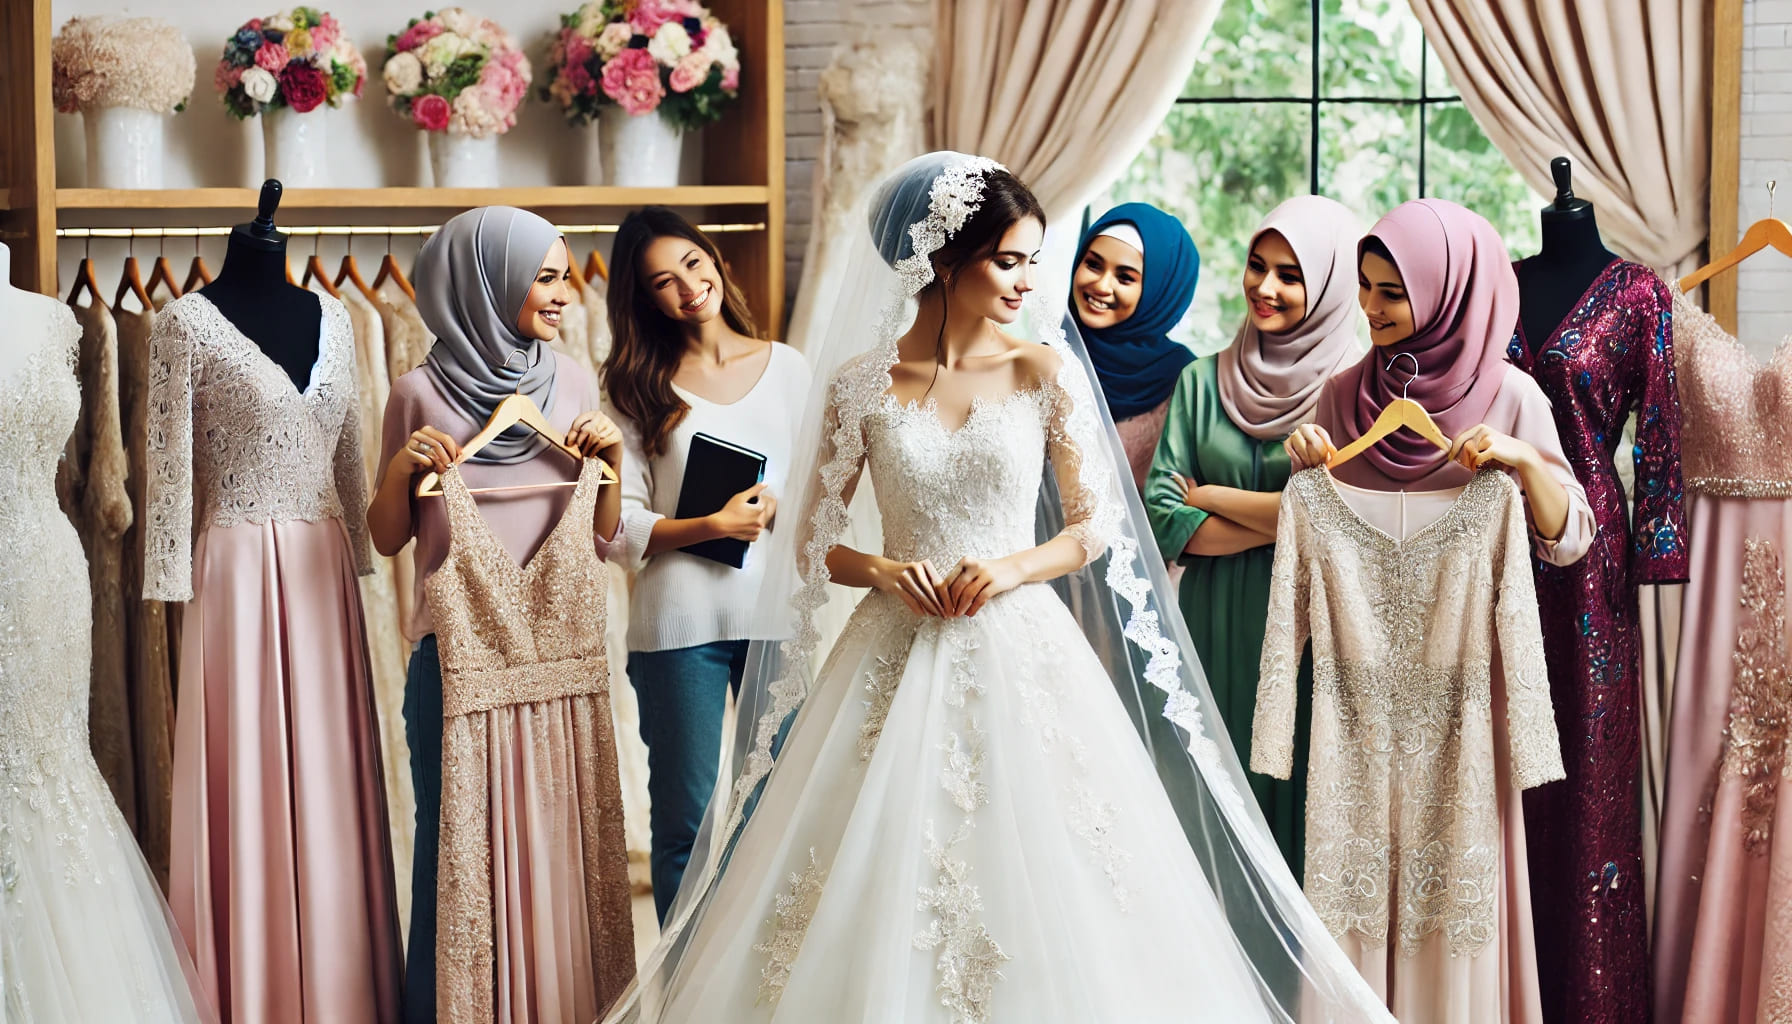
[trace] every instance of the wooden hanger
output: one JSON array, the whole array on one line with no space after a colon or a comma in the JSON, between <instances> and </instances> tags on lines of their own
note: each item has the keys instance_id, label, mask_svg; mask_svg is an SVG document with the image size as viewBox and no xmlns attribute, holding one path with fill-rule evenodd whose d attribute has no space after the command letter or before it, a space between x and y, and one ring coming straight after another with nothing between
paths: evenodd
<instances>
[{"instance_id":1,"label":"wooden hanger","mask_svg":"<svg viewBox=\"0 0 1792 1024\"><path fill-rule=\"evenodd\" d=\"M1407 397L1404 387L1402 397L1386 405L1367 433L1332 455L1325 463L1328 468L1334 468L1354 458L1382 439L1402 428L1413 430L1445 452L1451 447L1451 443L1424 408ZM1388 370L1403 355L1413 360L1415 371L1407 386L1417 377L1417 359L1409 352L1400 352L1388 363Z\"/></svg>"},{"instance_id":2,"label":"wooden hanger","mask_svg":"<svg viewBox=\"0 0 1792 1024\"><path fill-rule=\"evenodd\" d=\"M586 286L586 279L580 268L576 258L572 258L570 246L568 246L569 263L568 268L570 282L576 290L582 291Z\"/></svg>"},{"instance_id":3,"label":"wooden hanger","mask_svg":"<svg viewBox=\"0 0 1792 1024\"><path fill-rule=\"evenodd\" d=\"M589 255L584 271L585 277L588 281L594 282L598 280L608 282L608 269L602 255L594 248Z\"/></svg>"},{"instance_id":4,"label":"wooden hanger","mask_svg":"<svg viewBox=\"0 0 1792 1024\"><path fill-rule=\"evenodd\" d=\"M414 304L416 300L415 292L390 250L390 238L388 238L387 250L376 273L372 286L376 291L389 280Z\"/></svg>"},{"instance_id":5,"label":"wooden hanger","mask_svg":"<svg viewBox=\"0 0 1792 1024\"><path fill-rule=\"evenodd\" d=\"M289 261L285 265L285 274L287 283L297 286L298 284Z\"/></svg>"},{"instance_id":6,"label":"wooden hanger","mask_svg":"<svg viewBox=\"0 0 1792 1024\"><path fill-rule=\"evenodd\" d=\"M1749 227L1738 245L1728 254L1679 280L1678 286L1683 294L1689 292L1717 274L1734 267L1749 257L1769 247L1787 256L1792 256L1792 230L1785 221L1772 216L1772 196L1777 184L1776 180L1768 180L1767 185L1770 197L1769 216L1756 222Z\"/></svg>"},{"instance_id":7,"label":"wooden hanger","mask_svg":"<svg viewBox=\"0 0 1792 1024\"><path fill-rule=\"evenodd\" d=\"M124 297L128 294L133 294L139 301L143 312L153 312L155 308L146 289L140 273L140 268L137 258L133 255L127 255L121 279L114 296L113 309L121 309Z\"/></svg>"},{"instance_id":8,"label":"wooden hanger","mask_svg":"<svg viewBox=\"0 0 1792 1024\"><path fill-rule=\"evenodd\" d=\"M67 303L72 306L77 305L80 294L84 290L89 293L93 305L104 305L103 297L97 278L94 264L90 256L84 255L76 271L75 280L67 299Z\"/></svg>"},{"instance_id":9,"label":"wooden hanger","mask_svg":"<svg viewBox=\"0 0 1792 1024\"><path fill-rule=\"evenodd\" d=\"M192 291L212 282L213 276L201 255L196 253L192 262L187 276L181 287L182 294Z\"/></svg>"},{"instance_id":10,"label":"wooden hanger","mask_svg":"<svg viewBox=\"0 0 1792 1024\"><path fill-rule=\"evenodd\" d=\"M151 276L146 284L146 292L153 295L159 285L164 285L172 298L179 298L183 293L182 287L176 282L172 266L165 255L160 255L153 264Z\"/></svg>"},{"instance_id":11,"label":"wooden hanger","mask_svg":"<svg viewBox=\"0 0 1792 1024\"><path fill-rule=\"evenodd\" d=\"M315 248L307 261L303 277L300 283L301 287L309 288L314 280L324 293L340 301L341 295L331 280L321 261L319 254Z\"/></svg>"},{"instance_id":12,"label":"wooden hanger","mask_svg":"<svg viewBox=\"0 0 1792 1024\"><path fill-rule=\"evenodd\" d=\"M375 304L378 300L375 291L367 283L359 272L357 263L351 249L346 254L333 284L339 291L346 279L355 288L357 292L371 304Z\"/></svg>"},{"instance_id":13,"label":"wooden hanger","mask_svg":"<svg viewBox=\"0 0 1792 1024\"><path fill-rule=\"evenodd\" d=\"M580 451L566 444L563 435L554 429L534 401L519 392L501 401L478 434L464 443L454 465L463 463L509 428L519 424L530 427L549 440L552 445L582 463L584 456ZM420 480L415 493L419 498L442 495L440 474L431 471ZM469 494L551 487L576 486L577 480L470 490ZM604 483L616 482L614 470L606 463L599 463Z\"/></svg>"}]
</instances>

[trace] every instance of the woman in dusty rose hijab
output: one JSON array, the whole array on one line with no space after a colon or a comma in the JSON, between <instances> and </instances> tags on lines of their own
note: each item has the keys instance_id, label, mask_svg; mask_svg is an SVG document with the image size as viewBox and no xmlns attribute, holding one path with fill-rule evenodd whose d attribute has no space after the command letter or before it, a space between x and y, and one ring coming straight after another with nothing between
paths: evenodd
<instances>
[{"instance_id":1,"label":"woman in dusty rose hijab","mask_svg":"<svg viewBox=\"0 0 1792 1024\"><path fill-rule=\"evenodd\" d=\"M1523 490L1538 558L1559 565L1571 564L1587 553L1596 527L1589 504L1564 455L1547 399L1533 379L1506 361L1505 351L1515 329L1519 305L1517 281L1499 233L1481 216L1446 200L1422 199L1403 204L1381 219L1359 245L1359 300L1370 329L1373 351L1326 383L1312 419L1288 438L1287 451L1296 469L1319 464L1340 446L1369 431L1386 404L1404 395L1420 403L1454 444L1446 455L1413 432L1398 430L1334 472L1347 485L1374 491L1436 492L1465 486L1477 469L1493 463L1513 474Z\"/></svg>"},{"instance_id":2,"label":"woman in dusty rose hijab","mask_svg":"<svg viewBox=\"0 0 1792 1024\"><path fill-rule=\"evenodd\" d=\"M1386 404L1405 395L1422 405L1453 444L1447 454L1410 431L1398 431L1330 472L1350 513L1395 540L1411 539L1456 507L1457 496L1482 467L1494 465L1513 475L1523 491L1536 556L1556 564L1571 564L1588 550L1596 527L1589 504L1563 454L1548 401L1535 379L1504 360L1518 317L1518 287L1505 246L1489 222L1454 203L1429 198L1403 204L1379 221L1359 246L1359 295L1375 348L1325 384L1313 418L1290 437L1287 448L1296 467L1322 463L1334 448L1367 433ZM1352 935L1343 940L1359 968L1399 1019L1512 1024L1542 1020L1522 806L1518 786L1501 774L1443 799L1425 821L1402 825L1416 835L1445 838L1491 800L1499 822L1499 843L1474 854L1495 860L1497 886L1461 888L1451 869L1425 883L1493 902L1496 926L1478 951L1459 952L1439 931L1416 942L1375 943ZM1411 744L1440 713L1439 705L1408 689L1399 689L1391 714L1371 692L1376 684L1349 683L1361 736L1332 742ZM1472 699L1474 677L1487 678L1497 765L1524 739L1507 722L1502 665L1495 660L1434 667L1458 669L1450 700ZM1359 842L1359 835L1318 837L1330 842ZM1450 756L1428 746L1421 761Z\"/></svg>"},{"instance_id":3,"label":"woman in dusty rose hijab","mask_svg":"<svg viewBox=\"0 0 1792 1024\"><path fill-rule=\"evenodd\" d=\"M1144 491L1146 509L1163 558L1185 567L1179 586L1180 605L1230 735L1247 763L1281 491L1290 472L1282 441L1311 416L1326 378L1356 358L1363 347L1356 334L1354 256L1362 227L1346 207L1320 196L1301 196L1282 203L1264 219L1251 239L1243 286L1249 310L1230 348L1186 366L1177 380ZM1298 765L1290 781L1251 774L1252 788L1283 854L1298 878L1304 844L1304 765ZM1304 756L1304 733L1296 749Z\"/></svg>"}]
</instances>

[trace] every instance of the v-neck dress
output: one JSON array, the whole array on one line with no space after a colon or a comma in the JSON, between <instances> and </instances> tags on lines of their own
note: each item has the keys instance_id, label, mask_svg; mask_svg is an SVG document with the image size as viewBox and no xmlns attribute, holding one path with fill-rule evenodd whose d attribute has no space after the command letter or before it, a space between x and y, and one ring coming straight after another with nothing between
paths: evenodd
<instances>
[{"instance_id":1,"label":"v-neck dress","mask_svg":"<svg viewBox=\"0 0 1792 1024\"><path fill-rule=\"evenodd\" d=\"M1545 1019L1615 1024L1648 1019L1650 986L1643 853L1639 687L1642 652L1638 585L1684 582L1689 567L1680 454L1680 405L1676 392L1671 298L1662 279L1636 262L1614 261L1598 275L1547 338L1526 338L1521 322L1507 352L1512 363L1535 379L1548 397L1564 452L1589 501L1598 527L1588 554L1570 566L1533 559L1550 683L1567 778L1525 794L1525 815ZM1628 504L1614 461L1628 416L1636 412L1634 504Z\"/></svg>"},{"instance_id":2,"label":"v-neck dress","mask_svg":"<svg viewBox=\"0 0 1792 1024\"><path fill-rule=\"evenodd\" d=\"M605 630L608 570L591 526L601 479L596 460L584 460L576 488L555 527L528 559L520 564L482 517L457 466L442 481L452 546L427 584L440 650L443 707L441 837L438 865L435 1019L445 1024L584 1024L595 1019L634 977L635 953L616 739L612 728Z\"/></svg>"},{"instance_id":3,"label":"v-neck dress","mask_svg":"<svg viewBox=\"0 0 1792 1024\"><path fill-rule=\"evenodd\" d=\"M175 740L170 902L209 998L228 1022L384 1022L397 1020L400 1003L400 942L379 744L357 575L371 571L352 329L342 304L323 297L318 358L304 392L202 294L176 299L158 314L150 342L143 598L189 603L183 614Z\"/></svg>"}]
</instances>

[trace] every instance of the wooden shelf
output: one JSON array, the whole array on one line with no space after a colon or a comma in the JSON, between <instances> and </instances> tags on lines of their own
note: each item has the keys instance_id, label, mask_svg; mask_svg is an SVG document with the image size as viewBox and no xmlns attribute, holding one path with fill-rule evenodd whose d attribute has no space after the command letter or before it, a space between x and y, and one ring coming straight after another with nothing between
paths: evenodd
<instances>
[{"instance_id":1,"label":"wooden shelf","mask_svg":"<svg viewBox=\"0 0 1792 1024\"><path fill-rule=\"evenodd\" d=\"M0 211L11 210L11 194L10 189L4 187L0 187Z\"/></svg>"},{"instance_id":2,"label":"wooden shelf","mask_svg":"<svg viewBox=\"0 0 1792 1024\"><path fill-rule=\"evenodd\" d=\"M630 209L651 204L685 207L768 204L771 190L764 186L690 186L667 188L627 188L571 186L482 189L393 188L331 189L292 188L282 199L281 209L330 210L410 209L421 210L448 210L498 204L535 208L609 208ZM125 190L57 188L57 209L67 212L93 212L135 210L237 210L255 207L260 190L248 188L208 188L153 190Z\"/></svg>"}]
</instances>

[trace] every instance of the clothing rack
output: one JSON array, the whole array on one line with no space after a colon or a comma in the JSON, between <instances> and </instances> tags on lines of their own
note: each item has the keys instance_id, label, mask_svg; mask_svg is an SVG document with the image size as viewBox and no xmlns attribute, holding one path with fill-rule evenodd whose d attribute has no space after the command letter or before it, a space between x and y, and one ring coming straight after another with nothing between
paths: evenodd
<instances>
[{"instance_id":1,"label":"clothing rack","mask_svg":"<svg viewBox=\"0 0 1792 1024\"><path fill-rule=\"evenodd\" d=\"M56 238L80 239L111 238L117 239L222 237L229 235L233 228L228 226L190 227L139 226L135 227L82 227L56 228ZM371 236L378 237L429 236L439 229L440 225L413 225L363 225L305 226L281 226L278 230L289 236L306 237ZM710 234L765 231L765 222L741 223L698 224L699 229ZM555 225L563 235L616 233L620 226L615 224Z\"/></svg>"}]
</instances>

